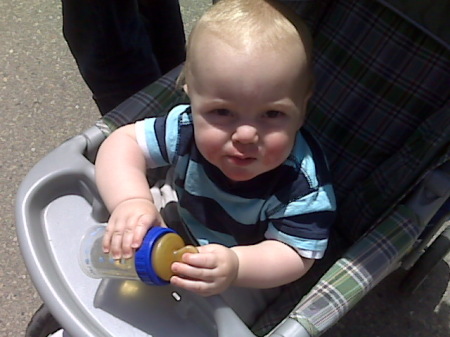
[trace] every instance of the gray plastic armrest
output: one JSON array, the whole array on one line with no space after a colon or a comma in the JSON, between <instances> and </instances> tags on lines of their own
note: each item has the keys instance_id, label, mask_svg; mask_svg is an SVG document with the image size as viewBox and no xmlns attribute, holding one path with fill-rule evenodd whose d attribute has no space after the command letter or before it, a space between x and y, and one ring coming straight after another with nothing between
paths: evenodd
<instances>
[{"instance_id":1,"label":"gray plastic armrest","mask_svg":"<svg viewBox=\"0 0 450 337\"><path fill-rule=\"evenodd\" d=\"M308 332L300 323L295 320L291 318L288 318L271 332L268 336L273 337L311 337L311 336Z\"/></svg>"},{"instance_id":2,"label":"gray plastic armrest","mask_svg":"<svg viewBox=\"0 0 450 337\"><path fill-rule=\"evenodd\" d=\"M208 298L208 302L212 305L214 311L213 315L215 320L219 337L255 337L255 336L242 321L237 315L224 301L220 296L212 296Z\"/></svg>"},{"instance_id":3,"label":"gray plastic armrest","mask_svg":"<svg viewBox=\"0 0 450 337\"><path fill-rule=\"evenodd\" d=\"M41 296L53 313L59 313L58 319L64 327L70 327L84 336L108 336L103 331L97 330L92 334L87 327L89 323L89 319L61 284L63 283L57 270L49 267L48 255L45 242L44 231L40 229L43 224L34 220L36 210L40 210L41 205L59 196L61 192L58 186L70 176L75 174L79 181L87 186L93 184L94 170L87 157L93 158L99 146L105 137L97 127L92 127L81 134L70 139L51 152L33 167L22 182L16 197L16 228L21 250L25 263L33 281ZM89 186L86 191L90 190Z\"/></svg>"}]
</instances>

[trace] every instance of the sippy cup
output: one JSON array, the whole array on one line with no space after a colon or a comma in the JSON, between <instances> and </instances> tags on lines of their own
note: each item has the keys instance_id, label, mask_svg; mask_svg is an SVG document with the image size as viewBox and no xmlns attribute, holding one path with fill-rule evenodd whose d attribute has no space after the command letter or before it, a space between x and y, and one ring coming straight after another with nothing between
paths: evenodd
<instances>
[{"instance_id":1,"label":"sippy cup","mask_svg":"<svg viewBox=\"0 0 450 337\"><path fill-rule=\"evenodd\" d=\"M187 252L192 253L196 253L199 251L194 246L186 245L181 237L172 229L160 227L152 227L147 233L143 240L141 247L137 249L133 258L116 260L109 255L104 253L102 247L102 240L106 226L102 225L97 225L90 228L83 237L81 242L79 258L79 263L81 268L85 274L93 278L115 278L133 280L140 280L146 284L155 285L164 285L169 283L170 278L173 274L171 267L172 263L176 261L180 261L183 254Z\"/></svg>"}]
</instances>

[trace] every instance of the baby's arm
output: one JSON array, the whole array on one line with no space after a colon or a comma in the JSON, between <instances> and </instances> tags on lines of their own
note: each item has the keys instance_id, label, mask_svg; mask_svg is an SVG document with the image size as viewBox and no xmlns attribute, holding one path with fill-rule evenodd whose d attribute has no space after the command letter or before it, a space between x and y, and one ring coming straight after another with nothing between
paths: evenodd
<instances>
[{"instance_id":1,"label":"baby's arm","mask_svg":"<svg viewBox=\"0 0 450 337\"><path fill-rule=\"evenodd\" d=\"M273 240L267 240L255 245L245 246L238 246L230 248L213 244L199 247L199 254L183 254L183 263L173 263L172 270L179 276L175 276L171 279L171 283L203 295L210 295L220 293L231 285L254 288L270 288L280 286L296 280L303 276L313 265L314 260L301 257L296 251L284 243Z\"/></svg>"},{"instance_id":2,"label":"baby's arm","mask_svg":"<svg viewBox=\"0 0 450 337\"><path fill-rule=\"evenodd\" d=\"M137 142L134 125L127 125L113 132L103 143L99 150L96 160L95 171L97 187L111 215L103 241L104 252L111 252L114 258L131 257L134 249L139 247L145 234L150 227L164 225L159 213L155 208L146 177L146 167L145 158Z\"/></svg>"},{"instance_id":3,"label":"baby's arm","mask_svg":"<svg viewBox=\"0 0 450 337\"><path fill-rule=\"evenodd\" d=\"M239 271L236 279L234 285L243 287L262 288L270 288L280 286L296 280L302 277L312 266L315 260L305 258L301 256L291 247L279 241L273 240L266 240L255 245L249 246L238 246L231 248L236 254L239 260Z\"/></svg>"}]
</instances>

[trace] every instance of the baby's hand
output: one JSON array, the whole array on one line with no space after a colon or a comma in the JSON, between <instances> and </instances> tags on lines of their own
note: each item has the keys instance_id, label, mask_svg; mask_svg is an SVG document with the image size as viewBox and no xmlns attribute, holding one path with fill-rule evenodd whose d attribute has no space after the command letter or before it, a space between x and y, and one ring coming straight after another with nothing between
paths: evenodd
<instances>
[{"instance_id":1,"label":"baby's hand","mask_svg":"<svg viewBox=\"0 0 450 337\"><path fill-rule=\"evenodd\" d=\"M170 281L172 285L178 286L204 296L208 296L221 293L225 290L233 283L237 276L239 267L239 261L237 255L230 249L224 246L216 244L212 244L198 247L199 253L195 254L187 253L183 255L182 262L176 262L172 264L172 271L177 275L172 277Z\"/></svg>"},{"instance_id":2,"label":"baby's hand","mask_svg":"<svg viewBox=\"0 0 450 337\"><path fill-rule=\"evenodd\" d=\"M151 200L141 199L131 199L122 202L114 209L108 222L103 239L103 249L105 253L110 253L114 259L127 258L132 258L135 249L139 248L146 233L151 227L160 226L165 227L163 220L160 214Z\"/></svg>"}]
</instances>

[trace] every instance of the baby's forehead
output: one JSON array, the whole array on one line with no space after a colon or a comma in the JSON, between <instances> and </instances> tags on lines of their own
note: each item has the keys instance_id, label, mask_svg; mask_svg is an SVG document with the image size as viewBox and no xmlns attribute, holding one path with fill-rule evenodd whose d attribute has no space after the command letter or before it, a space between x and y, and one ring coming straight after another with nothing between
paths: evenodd
<instances>
[{"instance_id":1,"label":"baby's forehead","mask_svg":"<svg viewBox=\"0 0 450 337\"><path fill-rule=\"evenodd\" d=\"M192 53L201 52L220 45L220 48L225 48L231 51L255 55L267 53L278 54L281 56L297 47L304 54L306 54L306 48L300 36L298 35L272 36L263 33L259 34L252 31L246 31L238 32L234 29L229 34L226 30L219 32L212 30L207 27L199 27L200 29L196 30L195 35L191 37L190 49L187 54Z\"/></svg>"},{"instance_id":2,"label":"baby's forehead","mask_svg":"<svg viewBox=\"0 0 450 337\"><path fill-rule=\"evenodd\" d=\"M199 70L210 69L238 69L243 74L249 71L257 69L263 73L272 72L289 67L293 70L287 75L294 75L294 73L300 73L309 67L304 47L300 40L283 46L270 44L266 45L259 43L259 40L250 39L231 40L206 31L199 33L198 39L194 40L195 44L192 49L188 54L187 64L191 71L196 72Z\"/></svg>"}]
</instances>

